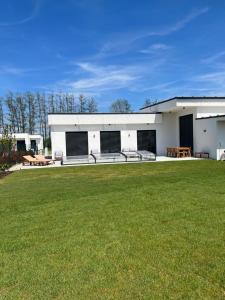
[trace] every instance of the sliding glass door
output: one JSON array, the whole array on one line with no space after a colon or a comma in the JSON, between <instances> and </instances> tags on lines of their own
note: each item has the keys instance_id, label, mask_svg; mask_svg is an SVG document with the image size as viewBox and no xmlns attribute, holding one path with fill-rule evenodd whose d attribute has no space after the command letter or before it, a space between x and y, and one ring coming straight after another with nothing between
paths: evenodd
<instances>
[{"instance_id":1,"label":"sliding glass door","mask_svg":"<svg viewBox=\"0 0 225 300\"><path fill-rule=\"evenodd\" d=\"M117 153L121 151L121 140L120 131L104 131L100 132L101 149L101 153Z\"/></svg>"}]
</instances>

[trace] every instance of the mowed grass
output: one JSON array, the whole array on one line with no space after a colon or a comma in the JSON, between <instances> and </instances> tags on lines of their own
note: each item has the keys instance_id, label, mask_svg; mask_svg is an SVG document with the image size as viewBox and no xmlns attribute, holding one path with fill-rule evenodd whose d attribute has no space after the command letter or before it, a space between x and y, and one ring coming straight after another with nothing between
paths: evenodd
<instances>
[{"instance_id":1,"label":"mowed grass","mask_svg":"<svg viewBox=\"0 0 225 300\"><path fill-rule=\"evenodd\" d=\"M183 162L131 164L123 165L106 165L29 170L20 171L0 180L0 299L221 299L225 298L225 163L213 161L187 161Z\"/></svg>"}]
</instances>

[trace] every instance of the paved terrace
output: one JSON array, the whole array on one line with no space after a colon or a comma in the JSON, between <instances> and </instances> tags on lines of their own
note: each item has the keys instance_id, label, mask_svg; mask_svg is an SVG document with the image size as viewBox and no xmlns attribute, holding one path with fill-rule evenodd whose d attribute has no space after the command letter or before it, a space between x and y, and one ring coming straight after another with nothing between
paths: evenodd
<instances>
[{"instance_id":1,"label":"paved terrace","mask_svg":"<svg viewBox=\"0 0 225 300\"><path fill-rule=\"evenodd\" d=\"M61 165L60 161L56 161L55 164L51 164L46 166L30 166L26 165L24 166L21 164L17 164L11 167L10 170L11 171L26 170L34 169L53 168L62 167L75 166L73 167L80 166L85 166L90 165L95 166L101 164L122 164L141 163L155 163L159 162L178 161L185 161L196 160L200 160L200 158L189 157L181 158L176 158L164 156L157 156L155 161L142 161L122 162L109 162L105 163L89 164L85 163L79 164L80 163L68 165L70 164L65 165Z\"/></svg>"}]
</instances>

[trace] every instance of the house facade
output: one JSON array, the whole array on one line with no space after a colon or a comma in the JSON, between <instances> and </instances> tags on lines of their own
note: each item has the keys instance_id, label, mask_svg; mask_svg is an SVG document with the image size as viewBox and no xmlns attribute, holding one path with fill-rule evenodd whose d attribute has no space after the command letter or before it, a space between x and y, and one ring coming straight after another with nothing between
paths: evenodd
<instances>
[{"instance_id":1,"label":"house facade","mask_svg":"<svg viewBox=\"0 0 225 300\"><path fill-rule=\"evenodd\" d=\"M43 138L42 136L37 134L33 135L32 135L25 133L13 133L12 135L15 140L15 150L20 151L24 151L29 150L38 151L43 150ZM0 133L0 139L2 135Z\"/></svg>"},{"instance_id":2,"label":"house facade","mask_svg":"<svg viewBox=\"0 0 225 300\"><path fill-rule=\"evenodd\" d=\"M170 99L150 105L141 109L140 112L124 114L118 113L101 113L81 114L77 113L49 114L48 120L51 130L52 150L53 158L56 152L62 152L64 157L83 155L87 155L91 153L113 153L123 151L130 151L145 150L153 152L157 155L166 155L166 151L167 147L187 146L192 148L192 152L208 152L211 158L215 159L219 159L225 149L225 97L175 97Z\"/></svg>"}]
</instances>

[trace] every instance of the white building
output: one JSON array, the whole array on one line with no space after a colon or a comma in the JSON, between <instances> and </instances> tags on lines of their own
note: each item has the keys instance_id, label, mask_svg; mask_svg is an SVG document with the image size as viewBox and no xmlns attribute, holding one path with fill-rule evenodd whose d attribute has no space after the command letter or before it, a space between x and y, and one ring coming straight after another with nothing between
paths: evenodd
<instances>
[{"instance_id":1,"label":"white building","mask_svg":"<svg viewBox=\"0 0 225 300\"><path fill-rule=\"evenodd\" d=\"M106 113L97 113L85 114L73 113L49 114L48 119L51 130L52 148L53 157L56 152L62 152L64 157L80 155L86 155L92 153L107 153L124 151L147 150L155 153L158 155L166 155L166 151L167 147L187 146L192 148L192 152L208 152L211 158L219 159L225 148L225 97L176 97L153 104L143 108L137 113L122 114Z\"/></svg>"},{"instance_id":2,"label":"white building","mask_svg":"<svg viewBox=\"0 0 225 300\"><path fill-rule=\"evenodd\" d=\"M16 149L14 149L20 151L31 150L38 151L43 150L43 137L40 135L32 135L25 133L13 133L12 136L15 140L15 145ZM0 139L2 135L0 133Z\"/></svg>"}]
</instances>

